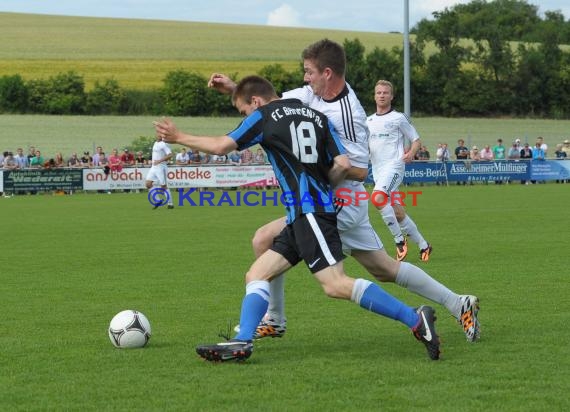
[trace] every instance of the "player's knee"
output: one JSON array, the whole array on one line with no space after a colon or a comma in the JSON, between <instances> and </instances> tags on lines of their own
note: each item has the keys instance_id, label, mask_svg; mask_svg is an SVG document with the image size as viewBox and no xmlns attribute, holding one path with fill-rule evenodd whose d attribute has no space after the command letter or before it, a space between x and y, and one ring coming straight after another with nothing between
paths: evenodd
<instances>
[{"instance_id":1,"label":"player's knee","mask_svg":"<svg viewBox=\"0 0 570 412\"><path fill-rule=\"evenodd\" d=\"M379 210L383 209L384 207L390 203L390 197L387 193L380 191L375 191L372 193L371 200L372 204Z\"/></svg>"},{"instance_id":2,"label":"player's knee","mask_svg":"<svg viewBox=\"0 0 570 412\"><path fill-rule=\"evenodd\" d=\"M260 256L269 249L273 241L273 235L266 230L262 226L262 228L257 229L253 237L252 242L252 247L254 251L256 257Z\"/></svg>"},{"instance_id":3,"label":"player's knee","mask_svg":"<svg viewBox=\"0 0 570 412\"><path fill-rule=\"evenodd\" d=\"M147 189L151 189L153 185L153 183L148 181L147 182L146 180L145 185Z\"/></svg>"}]
</instances>

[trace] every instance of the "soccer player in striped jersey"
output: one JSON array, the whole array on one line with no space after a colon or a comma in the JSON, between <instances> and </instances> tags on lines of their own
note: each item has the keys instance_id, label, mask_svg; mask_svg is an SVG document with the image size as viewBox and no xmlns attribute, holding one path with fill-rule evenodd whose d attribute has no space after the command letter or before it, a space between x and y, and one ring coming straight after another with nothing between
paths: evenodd
<instances>
[{"instance_id":1,"label":"soccer player in striped jersey","mask_svg":"<svg viewBox=\"0 0 570 412\"><path fill-rule=\"evenodd\" d=\"M232 99L235 106L246 117L236 129L224 136L216 137L196 136L179 132L171 121L164 119L155 123L157 135L169 142L183 144L195 150L216 154L226 154L236 149L240 150L258 143L265 150L284 194L292 195L292 204L288 205L286 223L269 248L251 266L246 276L246 294L243 300L240 321L240 330L233 340L216 344L197 346L197 353L205 359L212 361L246 360L253 351L253 338L257 328L268 308L270 292L270 280L303 260L329 297L350 300L370 311L401 322L410 328L417 340L424 344L431 359L439 360L439 340L434 327L434 310L428 306L422 306L416 310L404 304L386 292L378 285L367 280L350 278L344 271L342 245L338 231L335 206L329 198L333 185L343 180L351 165L338 136L323 113L302 104L298 99L279 99L271 83L257 75L243 78L235 88Z\"/></svg>"},{"instance_id":2,"label":"soccer player in striped jersey","mask_svg":"<svg viewBox=\"0 0 570 412\"><path fill-rule=\"evenodd\" d=\"M369 150L369 131L366 125L366 114L355 93L345 80L346 58L343 47L335 42L325 39L309 45L302 53L305 86L283 93L283 98L298 98L305 104L324 113L329 119L340 137L351 163L351 167L345 179L338 184L335 189L347 188L352 192L361 192L365 190L362 183L368 174ZM468 341L475 341L479 336L479 322L477 318L479 307L478 299L471 295L458 295L434 279L419 267L406 262L400 262L390 257L386 252L380 239L370 223L367 202L352 202L342 208L338 215L338 227L345 252L355 258L372 275L381 282L393 282L421 296L443 305L461 324ZM273 279L270 285L271 294L268 312L257 329L256 338L283 336L286 330L286 320L284 306L284 275ZM259 256L272 245L274 239L285 226L285 218L279 218L257 229L252 242L255 254ZM215 72L210 78L208 85L223 93L232 93L236 85L229 77Z\"/></svg>"},{"instance_id":3,"label":"soccer player in striped jersey","mask_svg":"<svg viewBox=\"0 0 570 412\"><path fill-rule=\"evenodd\" d=\"M419 231L416 224L406 213L402 205L398 202L399 196L392 198L392 193L397 193L405 172L405 164L412 161L416 152L421 146L421 140L416 130L406 115L393 109L391 105L394 97L392 84L385 80L380 80L375 84L374 94L376 105L376 112L367 118L367 124L370 131L369 149L375 186L372 195L373 203L380 213L384 222L393 236L396 244L396 258L400 261L404 260L408 252L406 234L420 247L420 257L422 261L428 261L433 247L426 241ZM411 143L410 149L406 153L405 149L406 141Z\"/></svg>"}]
</instances>

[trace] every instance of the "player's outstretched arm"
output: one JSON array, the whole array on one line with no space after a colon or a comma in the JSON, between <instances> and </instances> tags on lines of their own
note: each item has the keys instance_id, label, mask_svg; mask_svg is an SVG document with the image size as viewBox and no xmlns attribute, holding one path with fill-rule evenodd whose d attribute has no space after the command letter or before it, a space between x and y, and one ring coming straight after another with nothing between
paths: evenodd
<instances>
[{"instance_id":1,"label":"player's outstretched arm","mask_svg":"<svg viewBox=\"0 0 570 412\"><path fill-rule=\"evenodd\" d=\"M208 83L208 87L215 89L221 93L226 94L232 94L235 89L236 85L229 77L223 74L217 73L213 73L210 77Z\"/></svg>"},{"instance_id":2,"label":"player's outstretched arm","mask_svg":"<svg viewBox=\"0 0 570 412\"><path fill-rule=\"evenodd\" d=\"M153 122L155 129L156 135L164 141L168 143L177 143L205 153L220 155L224 155L237 148L237 143L229 136L210 137L206 136L196 136L179 131L173 122L167 118L163 118Z\"/></svg>"}]
</instances>

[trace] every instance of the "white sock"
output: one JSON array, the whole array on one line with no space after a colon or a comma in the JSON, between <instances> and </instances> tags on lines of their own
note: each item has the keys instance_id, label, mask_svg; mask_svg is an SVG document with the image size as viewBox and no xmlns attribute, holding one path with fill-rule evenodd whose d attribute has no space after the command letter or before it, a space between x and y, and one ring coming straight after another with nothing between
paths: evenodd
<instances>
[{"instance_id":1,"label":"white sock","mask_svg":"<svg viewBox=\"0 0 570 412\"><path fill-rule=\"evenodd\" d=\"M353 288L351 295L351 301L356 302L354 303L360 304L360 302L365 291L365 290L373 283L369 281L364 279L359 278L355 280Z\"/></svg>"},{"instance_id":2,"label":"white sock","mask_svg":"<svg viewBox=\"0 0 570 412\"><path fill-rule=\"evenodd\" d=\"M400 226L398 223L393 207L388 204L383 206L380 213L384 222L392 234L394 238L395 243L403 242L404 238Z\"/></svg>"},{"instance_id":3,"label":"white sock","mask_svg":"<svg viewBox=\"0 0 570 412\"><path fill-rule=\"evenodd\" d=\"M407 214L404 219L398 223L403 233L407 234L413 242L417 244L421 250L427 248L428 244L419 231L414 221Z\"/></svg>"},{"instance_id":4,"label":"white sock","mask_svg":"<svg viewBox=\"0 0 570 412\"><path fill-rule=\"evenodd\" d=\"M168 188L166 188L166 190L168 194L168 200L167 204L172 206L173 204L173 200L170 189Z\"/></svg>"},{"instance_id":5,"label":"white sock","mask_svg":"<svg viewBox=\"0 0 570 412\"><path fill-rule=\"evenodd\" d=\"M281 323L285 320L284 303L284 291L285 275L283 274L274 278L273 278L269 284L270 295L268 311L267 311L270 317L275 320L279 323Z\"/></svg>"},{"instance_id":6,"label":"white sock","mask_svg":"<svg viewBox=\"0 0 570 412\"><path fill-rule=\"evenodd\" d=\"M460 317L460 303L458 295L431 277L424 271L418 267L406 262L401 262L400 267L396 279L396 284L405 288L414 293L446 307L451 314L457 319Z\"/></svg>"}]
</instances>

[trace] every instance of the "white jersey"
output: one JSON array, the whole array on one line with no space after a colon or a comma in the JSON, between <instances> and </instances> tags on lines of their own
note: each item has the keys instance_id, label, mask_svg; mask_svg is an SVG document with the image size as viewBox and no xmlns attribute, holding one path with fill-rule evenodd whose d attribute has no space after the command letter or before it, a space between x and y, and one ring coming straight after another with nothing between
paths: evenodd
<instances>
[{"instance_id":1,"label":"white jersey","mask_svg":"<svg viewBox=\"0 0 570 412\"><path fill-rule=\"evenodd\" d=\"M170 147L165 142L161 140L162 141L156 141L153 146L152 153L152 158L153 166L155 161L158 161L162 159L172 153ZM165 162L163 162L159 165L165 167L167 166Z\"/></svg>"},{"instance_id":2,"label":"white jersey","mask_svg":"<svg viewBox=\"0 0 570 412\"><path fill-rule=\"evenodd\" d=\"M346 151L352 166L363 168L368 168L369 156L368 144L369 132L366 126L366 114L357 97L357 96L347 83L345 89L333 100L326 100L321 97L314 94L311 86L306 86L282 93L282 97L299 99L305 104L325 114L336 130Z\"/></svg>"},{"instance_id":3,"label":"white jersey","mask_svg":"<svg viewBox=\"0 0 570 412\"><path fill-rule=\"evenodd\" d=\"M406 115L393 109L383 115L373 114L367 118L367 124L370 131L370 138L369 142L370 152L370 156L373 169L386 165L398 167L404 165L403 158L405 151L406 138L411 144L420 138L416 130Z\"/></svg>"},{"instance_id":4,"label":"white jersey","mask_svg":"<svg viewBox=\"0 0 570 412\"><path fill-rule=\"evenodd\" d=\"M347 83L345 89L333 100L326 100L314 94L311 86L306 86L283 93L281 97L299 99L305 104L325 114L339 135L352 166L363 168L368 168L369 158L369 149L368 145L369 133L366 123L366 114L353 90ZM354 200L352 203L342 208L338 215L337 224L344 251L348 253L352 250L377 250L383 248L382 242L370 224L368 213L368 202L362 201L357 205ZM337 185L336 189L346 188L351 194L367 192L362 182L350 180L344 180Z\"/></svg>"}]
</instances>

